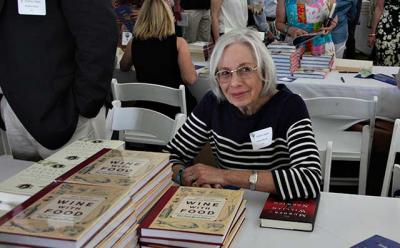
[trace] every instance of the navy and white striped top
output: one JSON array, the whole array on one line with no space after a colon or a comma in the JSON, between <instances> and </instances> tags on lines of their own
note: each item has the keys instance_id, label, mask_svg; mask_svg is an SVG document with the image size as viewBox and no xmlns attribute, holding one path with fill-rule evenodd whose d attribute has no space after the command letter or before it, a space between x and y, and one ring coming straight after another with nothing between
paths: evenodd
<instances>
[{"instance_id":1,"label":"navy and white striped top","mask_svg":"<svg viewBox=\"0 0 400 248\"><path fill-rule=\"evenodd\" d=\"M314 198L319 194L321 181L321 170L318 150L315 141L310 119L305 105L300 96L292 93L283 85L278 85L278 92L256 113L250 116L242 114L240 110L227 101L220 101L210 92L205 95L181 128L167 146L170 153L170 163L190 166L194 158L205 143L209 142L214 156L220 168L231 169L271 170L278 195L283 199ZM269 146L253 151L249 133L267 128L272 127L272 142Z\"/></svg>"}]
</instances>

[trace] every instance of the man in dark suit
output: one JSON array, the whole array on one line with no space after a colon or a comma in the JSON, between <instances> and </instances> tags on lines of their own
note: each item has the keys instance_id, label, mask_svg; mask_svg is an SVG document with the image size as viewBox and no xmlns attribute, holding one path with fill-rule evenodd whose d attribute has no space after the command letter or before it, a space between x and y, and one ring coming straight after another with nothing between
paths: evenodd
<instances>
[{"instance_id":1,"label":"man in dark suit","mask_svg":"<svg viewBox=\"0 0 400 248\"><path fill-rule=\"evenodd\" d=\"M9 142L13 151L13 155L25 159L38 159L48 156L57 149L77 138L94 136L93 123L92 118L96 117L104 104L110 88L110 81L112 76L117 40L117 30L113 11L110 0L44 0L34 1L0 0L0 86L3 93L1 104L1 112L5 125Z\"/></svg>"}]
</instances>

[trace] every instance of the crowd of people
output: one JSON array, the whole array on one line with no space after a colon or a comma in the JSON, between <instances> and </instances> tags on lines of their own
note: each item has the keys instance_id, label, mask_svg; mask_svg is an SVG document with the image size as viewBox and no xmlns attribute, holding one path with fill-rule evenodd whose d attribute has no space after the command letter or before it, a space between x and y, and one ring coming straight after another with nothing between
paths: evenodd
<instances>
[{"instance_id":1,"label":"crowd of people","mask_svg":"<svg viewBox=\"0 0 400 248\"><path fill-rule=\"evenodd\" d=\"M121 70L128 71L134 65L138 81L159 84L176 88L181 84L190 85L196 83L197 77L187 43L200 40L214 43L214 49L210 59L209 75L212 89L198 104L189 91L186 92L189 116L183 126L167 146L173 165L173 180L182 185L205 187L240 187L275 193L283 199L291 199L316 197L320 191L321 171L319 156L309 116L303 100L282 84L277 85L274 65L264 41L291 39L310 33L318 33L316 38L306 43L304 47L314 55L331 54L343 58L353 31L353 25L357 22L358 0L172 0L145 0L134 3L137 8L127 16L133 20L132 35L120 63ZM82 137L99 137L96 119L105 117L102 110L109 99L110 86L118 37L114 9L109 0L85 2L74 0L62 0L46 1L44 7L31 8L22 1L0 0L0 57L1 117L15 158L31 160L42 159L71 142ZM400 8L397 0L377 0L376 8L368 43L376 48L377 65L399 66ZM193 159L207 142L211 145L218 167L200 163L193 165ZM137 106L149 108L174 116L177 110L140 101ZM266 33L266 40L261 40L257 30ZM247 27L253 23L253 30Z\"/></svg>"}]
</instances>

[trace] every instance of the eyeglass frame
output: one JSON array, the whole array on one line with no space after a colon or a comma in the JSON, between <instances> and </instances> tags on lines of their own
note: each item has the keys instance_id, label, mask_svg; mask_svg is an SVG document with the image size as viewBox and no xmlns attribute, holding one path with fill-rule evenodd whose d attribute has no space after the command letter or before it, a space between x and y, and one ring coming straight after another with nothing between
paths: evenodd
<instances>
[{"instance_id":1,"label":"eyeglass frame","mask_svg":"<svg viewBox=\"0 0 400 248\"><path fill-rule=\"evenodd\" d=\"M238 77L242 78L238 73L239 70L245 67L247 67L251 69L252 70L248 72L253 72L257 70L258 69L258 65L253 66L249 65L243 65L236 68L237 69L230 70L226 69L218 70L215 74L214 76L217 82L220 83L221 83L218 79L218 73L225 71L230 73L230 77L229 81L231 81L233 76L233 73L236 73Z\"/></svg>"}]
</instances>

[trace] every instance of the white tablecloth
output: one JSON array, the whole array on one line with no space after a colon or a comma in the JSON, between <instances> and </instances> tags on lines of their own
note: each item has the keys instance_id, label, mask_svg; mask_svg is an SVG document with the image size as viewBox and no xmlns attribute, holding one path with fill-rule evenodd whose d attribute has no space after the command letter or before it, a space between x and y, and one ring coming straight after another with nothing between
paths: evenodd
<instances>
[{"instance_id":1,"label":"white tablecloth","mask_svg":"<svg viewBox=\"0 0 400 248\"><path fill-rule=\"evenodd\" d=\"M289 83L285 83L289 89L305 98L328 96L337 96L358 98L365 99L372 99L374 95L378 97L377 116L383 118L393 120L400 117L400 90L395 86L372 79L366 79L354 78L355 73L339 73L336 71L331 71L325 79L313 79L299 78L294 81ZM209 90L209 84L208 75L200 74L197 84L190 86L191 93L197 98L198 102L204 94ZM373 67L373 73L382 73L387 75L391 75L397 73L400 67ZM345 83L340 80L340 77L344 77Z\"/></svg>"}]
</instances>

